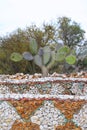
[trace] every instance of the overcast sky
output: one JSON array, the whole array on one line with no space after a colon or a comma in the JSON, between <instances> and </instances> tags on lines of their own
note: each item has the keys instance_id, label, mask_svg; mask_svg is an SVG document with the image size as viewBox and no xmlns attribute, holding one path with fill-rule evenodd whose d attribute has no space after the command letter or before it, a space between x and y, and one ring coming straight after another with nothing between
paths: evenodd
<instances>
[{"instance_id":1,"label":"overcast sky","mask_svg":"<svg viewBox=\"0 0 87 130\"><path fill-rule=\"evenodd\" d=\"M87 31L87 0L0 0L0 36L2 36L8 34L12 32L18 28L26 28L26 26L29 26L34 23L35 24L38 26L40 26L45 22L55 21L58 17L66 16L70 18L78 23L80 23L82 29L85 29L83 30ZM86 37L87 37L87 33L86 33Z\"/></svg>"}]
</instances>

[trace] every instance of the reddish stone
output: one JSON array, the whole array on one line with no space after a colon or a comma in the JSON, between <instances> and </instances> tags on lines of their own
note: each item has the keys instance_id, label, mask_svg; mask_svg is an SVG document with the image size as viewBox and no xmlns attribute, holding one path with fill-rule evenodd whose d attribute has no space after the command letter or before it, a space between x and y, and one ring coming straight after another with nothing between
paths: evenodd
<instances>
[{"instance_id":1,"label":"reddish stone","mask_svg":"<svg viewBox=\"0 0 87 130\"><path fill-rule=\"evenodd\" d=\"M17 120L16 120L13 125L11 129L9 130L40 130L39 125L36 124L31 122L21 122Z\"/></svg>"},{"instance_id":2,"label":"reddish stone","mask_svg":"<svg viewBox=\"0 0 87 130\"><path fill-rule=\"evenodd\" d=\"M81 128L75 125L74 124L73 122L69 122L64 125L58 126L54 129L57 130L83 130Z\"/></svg>"},{"instance_id":3,"label":"reddish stone","mask_svg":"<svg viewBox=\"0 0 87 130\"><path fill-rule=\"evenodd\" d=\"M43 101L41 100L34 100L36 99L32 100L24 100L20 99L22 100L15 100L9 101L13 106L14 107L15 107L19 115L20 113L21 117L28 120L30 116L36 109L40 107Z\"/></svg>"},{"instance_id":4,"label":"reddish stone","mask_svg":"<svg viewBox=\"0 0 87 130\"><path fill-rule=\"evenodd\" d=\"M77 111L81 109L82 105L86 104L85 103L85 101L83 100L74 101L69 99L67 100L54 100L53 103L54 101L54 106L60 110L61 110L63 114L64 114L67 119L72 119L73 118L73 114L77 112Z\"/></svg>"}]
</instances>

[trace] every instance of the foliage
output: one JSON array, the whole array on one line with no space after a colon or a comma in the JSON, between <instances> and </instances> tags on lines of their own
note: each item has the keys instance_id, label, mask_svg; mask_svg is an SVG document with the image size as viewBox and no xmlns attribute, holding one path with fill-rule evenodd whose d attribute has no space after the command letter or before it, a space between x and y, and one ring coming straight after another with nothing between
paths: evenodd
<instances>
[{"instance_id":1,"label":"foliage","mask_svg":"<svg viewBox=\"0 0 87 130\"><path fill-rule=\"evenodd\" d=\"M74 45L78 45L80 43L84 40L84 35L85 31L82 29L81 29L80 25L76 23L76 22L71 20L70 18L65 17L61 17L59 18L58 19L58 37L61 41L62 39L63 44L69 46L69 47L73 47Z\"/></svg>"},{"instance_id":2,"label":"foliage","mask_svg":"<svg viewBox=\"0 0 87 130\"><path fill-rule=\"evenodd\" d=\"M0 73L12 74L21 72L33 74L33 73L43 71L43 69L41 69L46 67L51 73L55 71L61 72L62 74L64 68L66 71L68 70L65 68L66 61L66 57L71 54L74 55L75 55L75 53L72 48L75 46L82 44L83 41L84 43L84 30L81 29L80 25L70 19L66 17L61 17L63 18L58 18L58 19L57 23L45 24L40 28L35 25L33 25L24 29L23 30L19 28L10 34L6 36L2 37L0 37L0 44L1 42L0 51ZM22 60L19 62L12 62L10 59L10 57L13 52L15 52L22 55L23 60ZM81 66L81 65L79 62L80 59L82 55L78 54L79 55L76 64L77 66L77 64ZM32 37L34 41L33 44L35 45L31 45ZM86 57L86 50L84 53ZM42 64L43 66L42 68L40 67ZM63 49L62 48L62 47L65 47ZM35 43L36 40L36 45ZM62 40L62 45L61 43ZM81 62L83 61L82 59ZM62 68L63 68L63 69L59 69ZM65 52L64 49L65 48ZM39 61L39 65L38 63Z\"/></svg>"},{"instance_id":3,"label":"foliage","mask_svg":"<svg viewBox=\"0 0 87 130\"><path fill-rule=\"evenodd\" d=\"M17 52L21 54L24 52L29 51L30 51L29 46L31 38L33 38L37 41L38 45L38 47L42 46L43 47L47 45L53 36L54 35L50 33L53 32L54 28L52 25L48 24L44 25L43 29L41 29L37 27L35 26L37 25L33 25L29 27L28 27L24 30L20 29L20 28L15 31L12 33L4 37L0 37L1 45L1 50L5 51L6 55L6 57L2 57L1 55L1 57L5 59L1 61L0 64L4 64L4 66L1 65L0 69L1 68L5 69L4 68L5 65L4 60L8 66L9 70L8 72L7 66L4 72L3 70L2 73L6 73L5 72L10 74L20 72L28 73L32 74L36 72L40 72L39 66L38 68L32 61L26 61L22 60L20 65L20 63L14 63L9 59L11 58L9 58L12 52ZM51 30L52 28L52 32Z\"/></svg>"},{"instance_id":4,"label":"foliage","mask_svg":"<svg viewBox=\"0 0 87 130\"><path fill-rule=\"evenodd\" d=\"M76 67L78 67L81 71L81 69L86 70L87 70L87 41L85 41L84 44L79 46L77 54L77 62Z\"/></svg>"}]
</instances>

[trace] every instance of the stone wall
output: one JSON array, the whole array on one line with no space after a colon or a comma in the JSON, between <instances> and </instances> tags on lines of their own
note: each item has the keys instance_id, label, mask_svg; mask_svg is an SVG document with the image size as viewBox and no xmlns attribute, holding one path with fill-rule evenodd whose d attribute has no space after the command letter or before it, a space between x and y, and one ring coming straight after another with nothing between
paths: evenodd
<instances>
[{"instance_id":1,"label":"stone wall","mask_svg":"<svg viewBox=\"0 0 87 130\"><path fill-rule=\"evenodd\" d=\"M23 75L14 76L6 75L1 75L0 78L0 130L87 130L87 82L87 78L80 78L60 77L56 76L52 77L44 77L46 78L38 77L32 77L28 75L27 76Z\"/></svg>"}]
</instances>

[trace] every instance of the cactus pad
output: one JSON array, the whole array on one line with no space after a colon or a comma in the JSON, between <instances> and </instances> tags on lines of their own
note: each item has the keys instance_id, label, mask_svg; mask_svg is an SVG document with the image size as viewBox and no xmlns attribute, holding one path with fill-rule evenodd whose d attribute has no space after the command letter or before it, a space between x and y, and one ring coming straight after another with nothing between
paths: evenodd
<instances>
[{"instance_id":1,"label":"cactus pad","mask_svg":"<svg viewBox=\"0 0 87 130\"><path fill-rule=\"evenodd\" d=\"M22 54L24 59L29 61L33 60L33 58L32 54L28 52L25 52Z\"/></svg>"},{"instance_id":2,"label":"cactus pad","mask_svg":"<svg viewBox=\"0 0 87 130\"><path fill-rule=\"evenodd\" d=\"M49 46L45 46L43 49L43 64L46 65L48 64L51 58L51 51Z\"/></svg>"},{"instance_id":3,"label":"cactus pad","mask_svg":"<svg viewBox=\"0 0 87 130\"><path fill-rule=\"evenodd\" d=\"M56 60L57 62L61 62L65 59L65 55L58 52L56 54Z\"/></svg>"},{"instance_id":4,"label":"cactus pad","mask_svg":"<svg viewBox=\"0 0 87 130\"><path fill-rule=\"evenodd\" d=\"M56 59L55 55L55 51L52 51L51 54L51 58L50 62L47 66L48 70L49 69L55 65L55 57Z\"/></svg>"},{"instance_id":5,"label":"cactus pad","mask_svg":"<svg viewBox=\"0 0 87 130\"><path fill-rule=\"evenodd\" d=\"M34 60L35 64L39 66L40 68L42 65L42 59L39 55L35 55L34 58Z\"/></svg>"},{"instance_id":6,"label":"cactus pad","mask_svg":"<svg viewBox=\"0 0 87 130\"><path fill-rule=\"evenodd\" d=\"M67 63L71 65L75 63L76 61L76 57L74 55L70 55L65 58L65 59Z\"/></svg>"},{"instance_id":7,"label":"cactus pad","mask_svg":"<svg viewBox=\"0 0 87 130\"><path fill-rule=\"evenodd\" d=\"M23 58L21 54L16 52L13 52L10 57L11 60L15 62L18 62L22 60Z\"/></svg>"},{"instance_id":8,"label":"cactus pad","mask_svg":"<svg viewBox=\"0 0 87 130\"><path fill-rule=\"evenodd\" d=\"M68 46L64 46L62 47L58 50L58 54L59 53L66 55L70 52L70 48Z\"/></svg>"},{"instance_id":9,"label":"cactus pad","mask_svg":"<svg viewBox=\"0 0 87 130\"><path fill-rule=\"evenodd\" d=\"M38 50L38 45L35 39L33 38L30 39L29 48L32 55L36 55Z\"/></svg>"}]
</instances>

